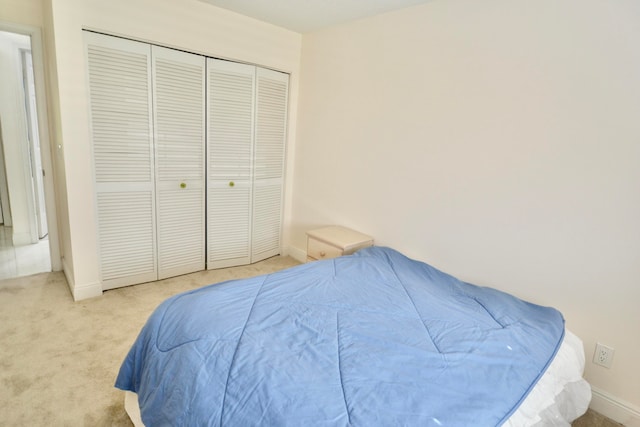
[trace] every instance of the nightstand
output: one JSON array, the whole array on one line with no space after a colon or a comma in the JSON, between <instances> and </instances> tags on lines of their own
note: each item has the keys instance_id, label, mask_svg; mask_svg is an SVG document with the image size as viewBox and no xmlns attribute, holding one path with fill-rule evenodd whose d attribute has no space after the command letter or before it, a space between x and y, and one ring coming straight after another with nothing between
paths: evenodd
<instances>
[{"instance_id":1,"label":"nightstand","mask_svg":"<svg viewBox=\"0 0 640 427\"><path fill-rule=\"evenodd\" d=\"M312 261L324 259L328 259L351 254L362 248L372 246L373 244L373 238L362 233L340 226L330 226L307 231L307 261Z\"/></svg>"}]
</instances>

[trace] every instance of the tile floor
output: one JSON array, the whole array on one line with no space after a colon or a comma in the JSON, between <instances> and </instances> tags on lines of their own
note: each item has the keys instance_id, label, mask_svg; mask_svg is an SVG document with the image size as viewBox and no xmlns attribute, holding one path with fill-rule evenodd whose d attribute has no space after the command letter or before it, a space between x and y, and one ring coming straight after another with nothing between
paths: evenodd
<instances>
[{"instance_id":1,"label":"tile floor","mask_svg":"<svg viewBox=\"0 0 640 427\"><path fill-rule=\"evenodd\" d=\"M18 246L14 246L12 240L12 227L0 226L0 280L51 271L51 264L48 239L45 237L35 244Z\"/></svg>"}]
</instances>

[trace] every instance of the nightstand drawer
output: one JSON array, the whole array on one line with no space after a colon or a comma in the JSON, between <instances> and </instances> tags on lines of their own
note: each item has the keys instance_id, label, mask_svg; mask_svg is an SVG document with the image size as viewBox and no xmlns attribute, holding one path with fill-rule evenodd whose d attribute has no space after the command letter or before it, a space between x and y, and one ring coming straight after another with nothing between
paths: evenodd
<instances>
[{"instance_id":1,"label":"nightstand drawer","mask_svg":"<svg viewBox=\"0 0 640 427\"><path fill-rule=\"evenodd\" d=\"M372 237L344 227L338 226L328 226L321 228L307 231L307 261L311 261L323 259L329 259L351 254L360 249L373 245L373 239Z\"/></svg>"},{"instance_id":2,"label":"nightstand drawer","mask_svg":"<svg viewBox=\"0 0 640 427\"><path fill-rule=\"evenodd\" d=\"M307 256L319 260L324 259L335 258L340 256L344 253L342 249L317 240L309 237L308 241Z\"/></svg>"}]
</instances>

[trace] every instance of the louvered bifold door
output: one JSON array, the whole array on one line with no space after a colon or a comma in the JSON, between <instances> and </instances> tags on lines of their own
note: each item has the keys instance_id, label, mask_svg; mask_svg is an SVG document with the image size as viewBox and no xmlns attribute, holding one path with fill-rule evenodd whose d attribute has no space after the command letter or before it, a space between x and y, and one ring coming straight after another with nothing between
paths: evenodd
<instances>
[{"instance_id":1,"label":"louvered bifold door","mask_svg":"<svg viewBox=\"0 0 640 427\"><path fill-rule=\"evenodd\" d=\"M251 174L253 151L255 73L254 66L213 59L207 59L207 124L208 128L207 139L208 154L207 159L207 269L246 264L250 263L251 209L252 192L251 185Z\"/></svg>"},{"instance_id":2,"label":"louvered bifold door","mask_svg":"<svg viewBox=\"0 0 640 427\"><path fill-rule=\"evenodd\" d=\"M102 287L108 289L157 279L156 260L153 153L151 103L151 66L149 45L86 32L85 43L88 67L90 102L90 119L96 198L99 253Z\"/></svg>"},{"instance_id":3,"label":"louvered bifold door","mask_svg":"<svg viewBox=\"0 0 640 427\"><path fill-rule=\"evenodd\" d=\"M252 252L251 263L279 254L281 249L281 229L284 162L286 134L287 105L288 93L288 74L265 69L257 68L255 147L254 162L252 236Z\"/></svg>"},{"instance_id":4,"label":"louvered bifold door","mask_svg":"<svg viewBox=\"0 0 640 427\"><path fill-rule=\"evenodd\" d=\"M152 46L153 79L154 85L153 100L155 144L158 269L159 279L202 270L205 268L205 68L206 60L202 56L164 48Z\"/></svg>"}]
</instances>

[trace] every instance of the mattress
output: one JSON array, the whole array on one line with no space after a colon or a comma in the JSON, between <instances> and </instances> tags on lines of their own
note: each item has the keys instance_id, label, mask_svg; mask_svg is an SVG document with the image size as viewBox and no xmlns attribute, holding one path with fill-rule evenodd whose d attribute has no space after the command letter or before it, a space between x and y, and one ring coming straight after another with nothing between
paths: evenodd
<instances>
[{"instance_id":1,"label":"mattress","mask_svg":"<svg viewBox=\"0 0 640 427\"><path fill-rule=\"evenodd\" d=\"M582 377L585 360L582 341L569 330L565 330L565 335L561 346L545 373L518 408L507 420L503 425L509 427L553 427L570 426L571 422L586 412L588 406L591 399L591 390L589 385ZM137 394L126 390L124 398L125 409L135 427L145 427L141 417Z\"/></svg>"},{"instance_id":2,"label":"mattress","mask_svg":"<svg viewBox=\"0 0 640 427\"><path fill-rule=\"evenodd\" d=\"M346 257L308 264L265 276L223 283L184 293L168 299L152 314L122 365L115 386L138 393L144 421L151 424L244 425L481 425L562 425L587 406L583 397L589 386L580 378L584 363L581 346L573 334L566 334L562 314L552 308L532 304L500 291L465 283L422 262L412 260L390 248L372 247ZM535 410L518 415L526 400L534 402ZM564 360L574 368L550 369L557 360ZM545 376L548 390L536 391Z\"/></svg>"}]
</instances>

